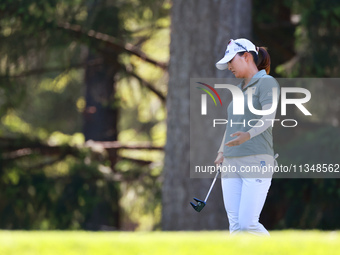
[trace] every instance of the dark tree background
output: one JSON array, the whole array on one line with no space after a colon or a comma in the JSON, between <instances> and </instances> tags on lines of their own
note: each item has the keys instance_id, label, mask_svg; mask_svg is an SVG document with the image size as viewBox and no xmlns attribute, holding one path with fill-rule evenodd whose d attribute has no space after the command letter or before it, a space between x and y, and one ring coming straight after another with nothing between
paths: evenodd
<instances>
[{"instance_id":1,"label":"dark tree background","mask_svg":"<svg viewBox=\"0 0 340 255\"><path fill-rule=\"evenodd\" d=\"M130 228L140 223L133 220L130 213L135 207L134 202L124 206L119 201L125 198L125 192L130 194L154 197L155 202L145 202L138 214L153 214L148 207L156 208L160 204L158 182L162 147L153 145L154 140L150 130L165 119L161 115L156 123L157 106L164 109L164 91L159 83L154 85L155 78L162 81L162 74L166 66L165 62L155 60L143 51L142 46L153 39L153 35L167 27L169 5L164 1L112 1L108 0L82 1L29 0L25 1L8 1L0 4L1 65L0 102L1 119L0 134L1 169L0 174L2 200L0 207L2 215L0 227L11 229L25 228L64 229L119 229ZM155 111L148 117L151 123L143 123L139 117L138 99L133 103L133 93L124 93L131 83L137 93L143 93L149 98L141 109ZM136 130L135 138L144 143L132 143L134 136L121 132L122 141L118 142L119 127L121 131ZM139 64L151 63L146 73L155 72L154 78L141 74ZM159 135L157 128L152 134Z\"/></svg>"},{"instance_id":2,"label":"dark tree background","mask_svg":"<svg viewBox=\"0 0 340 255\"><path fill-rule=\"evenodd\" d=\"M253 40L257 46L267 46L272 58L271 74L275 77L306 77L335 78L339 76L340 56L339 48L340 4L335 0L234 1L132 0L121 1L109 0L81 1L65 0L14 0L0 2L0 229L161 229L168 230L191 229L227 229L227 223L219 187L215 187L209 205L200 215L194 214L188 203L195 196L204 196L211 180L189 179L189 77L225 77L226 72L217 71L214 66L230 38L247 37ZM260 220L270 229L297 228L337 229L340 225L339 215L340 179L274 179ZM318 96L307 107L313 111L313 118L301 122L298 128L290 130L275 127L274 132L276 151L280 154L279 163L324 163L337 162L339 151L340 88L336 81L331 79L321 88L313 87L312 96ZM215 151L218 146L213 140L209 146ZM297 111L290 111L290 118L298 116ZM204 129L204 125L198 125L197 130ZM165 159L163 150L166 138Z\"/></svg>"}]
</instances>

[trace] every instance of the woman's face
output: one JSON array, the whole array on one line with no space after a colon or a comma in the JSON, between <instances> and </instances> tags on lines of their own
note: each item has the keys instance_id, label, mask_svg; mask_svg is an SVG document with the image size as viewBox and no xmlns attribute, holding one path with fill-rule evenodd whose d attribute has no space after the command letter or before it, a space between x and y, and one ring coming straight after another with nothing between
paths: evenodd
<instances>
[{"instance_id":1,"label":"woman's face","mask_svg":"<svg viewBox=\"0 0 340 255\"><path fill-rule=\"evenodd\" d=\"M236 78L243 78L245 77L246 65L245 55L244 53L241 57L239 54L236 54L234 58L230 61L228 63L228 70L229 70L233 73Z\"/></svg>"}]
</instances>

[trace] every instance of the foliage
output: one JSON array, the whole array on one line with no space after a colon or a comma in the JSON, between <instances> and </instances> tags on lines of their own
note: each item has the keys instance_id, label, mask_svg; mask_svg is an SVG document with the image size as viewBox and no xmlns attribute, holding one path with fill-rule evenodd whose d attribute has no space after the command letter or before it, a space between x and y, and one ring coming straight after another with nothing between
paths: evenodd
<instances>
[{"instance_id":1,"label":"foliage","mask_svg":"<svg viewBox=\"0 0 340 255\"><path fill-rule=\"evenodd\" d=\"M265 46L269 51L271 59L271 68L270 75L277 77L282 75L279 71L281 65L295 57L294 41L294 35L296 28L296 24L291 21L292 10L295 5L295 1L285 0L286 1L255 0L253 3L252 15L253 19L252 25L253 33L253 40L256 46Z\"/></svg>"},{"instance_id":2,"label":"foliage","mask_svg":"<svg viewBox=\"0 0 340 255\"><path fill-rule=\"evenodd\" d=\"M0 228L7 229L102 229L108 226L118 226L117 218L109 216L110 222L101 222L105 215L110 214L115 215L117 212L117 204L114 203L118 197L116 183L112 182L107 176L98 170L100 166L95 163L86 164L83 160L76 159L72 157L68 157L63 161L59 162L54 165L44 167L42 171L38 169L25 170L13 164L1 169L0 175L1 199L0 205L1 215Z\"/></svg>"},{"instance_id":3,"label":"foliage","mask_svg":"<svg viewBox=\"0 0 340 255\"><path fill-rule=\"evenodd\" d=\"M275 229L295 228L304 229L324 229L331 230L340 228L340 221L338 215L340 210L340 206L337 202L340 198L340 183L339 179L333 178L324 178L304 179L300 178L294 179L275 179L275 173L272 186L267 198L266 204L263 211L263 215L272 215L266 218L264 224ZM277 146L277 151L280 155L277 162L285 166L292 164L297 166L307 164L311 165L316 164L339 164L338 156L340 152L340 132L339 128L330 127L326 127L314 132L307 132L286 145ZM330 176L330 173L324 173L323 176ZM272 217L272 223L267 219Z\"/></svg>"},{"instance_id":4,"label":"foliage","mask_svg":"<svg viewBox=\"0 0 340 255\"><path fill-rule=\"evenodd\" d=\"M339 59L340 53L338 45L339 44L340 20L340 5L339 1L333 0L328 1L316 0L294 1L289 1L292 13L296 15L297 19L299 20L295 31L295 49L297 53L294 59L289 63L280 67L279 71L283 76L298 77L339 77Z\"/></svg>"},{"instance_id":5,"label":"foliage","mask_svg":"<svg viewBox=\"0 0 340 255\"><path fill-rule=\"evenodd\" d=\"M151 166L148 165L144 166L140 166L140 164L132 164L128 161L122 160L117 163L116 169L122 173L126 181L121 184L121 190L124 191L124 195L120 201L121 207L124 211L125 216L122 220L122 225L125 225L125 230L129 230L133 229L140 230L160 230L161 210L161 185L160 176L162 165L156 163L159 159Z\"/></svg>"},{"instance_id":6,"label":"foliage","mask_svg":"<svg viewBox=\"0 0 340 255\"><path fill-rule=\"evenodd\" d=\"M104 0L100 1L72 0L45 0L29 1L13 0L0 4L0 35L2 42L0 46L0 137L12 137L20 144L22 136L24 140L37 138L44 143L53 146L83 146L84 137L81 133L87 105L85 94L84 79L86 68L103 62L107 65L118 62L117 75L111 79L116 82L117 93L111 97L112 101L108 104L120 110L119 129L121 142L140 141L156 141L157 145L164 145L165 138L164 121L165 115L164 104L136 79L130 73L135 73L165 94L166 90L166 78L162 69L146 64L137 57L120 48L109 46L103 40L88 36L90 32L102 36L110 36L119 44L124 45L128 43L147 53L158 53L152 56L156 59L160 51L162 56L160 60L166 61L168 57L168 32L169 20L168 16L170 5L165 1L144 0L138 1ZM2 196L2 203L7 209L3 217L7 217L1 226L5 228L44 229L77 229L81 228L96 229L100 225L119 226L118 214L122 212L134 213L134 224L138 225L141 218L136 211L147 218L144 228L151 228L159 223L160 215L154 217L153 209L159 206L160 198L159 177L162 157L162 153L138 152L131 153L127 150L119 152L118 159L125 158L122 162L118 162L116 169L109 170L127 178L129 186L124 179L118 181L107 178L100 170L103 166L106 170L110 168L106 157L94 160L90 165L84 161L91 157L91 151L82 151L81 155L66 156L46 155L46 151L10 161L6 158L6 164L1 166L0 182L7 183L1 188L11 194ZM132 83L138 91L138 100L121 91L129 90ZM102 219L110 219L103 223L97 222L98 214L97 210L103 210ZM70 24L78 28L77 32L65 28L64 24ZM119 198L126 202L123 208L117 208ZM132 224L129 215L123 215L126 224ZM93 62L87 60L88 53L97 57ZM145 196L154 196L154 203L148 203ZM127 193L134 194L133 202L125 197ZM9 149L0 146L4 155L9 153ZM19 193L21 197L17 198L18 203L10 203ZM135 210L131 210L130 203L136 203ZM161 49L155 45L161 40ZM151 166L152 161L156 161L156 167ZM61 175L56 177L52 172L56 172ZM119 168L123 163L125 171ZM28 189L35 194L27 194ZM130 180L134 175L137 180ZM131 137L131 131L136 135Z\"/></svg>"},{"instance_id":7,"label":"foliage","mask_svg":"<svg viewBox=\"0 0 340 255\"><path fill-rule=\"evenodd\" d=\"M339 77L339 36L340 6L339 1L306 0L300 1L291 0L279 1L266 1L254 1L253 15L254 19L254 35L255 41L269 47L274 71L272 75L276 76L297 78L310 77ZM336 80L325 79L308 87L311 92L313 99L307 105L313 115L306 118L300 118L299 113L291 110L289 118L299 118L299 125L293 129L274 127L274 141L275 151L279 153L278 163L283 165L318 164L338 163L339 147L339 116L340 109L338 105L339 86L336 85ZM276 179L275 175L262 213L261 220L269 229L297 228L306 229L316 228L325 229L338 229L340 224L337 216L340 208L337 202L339 198L340 183L338 178L320 179Z\"/></svg>"}]
</instances>

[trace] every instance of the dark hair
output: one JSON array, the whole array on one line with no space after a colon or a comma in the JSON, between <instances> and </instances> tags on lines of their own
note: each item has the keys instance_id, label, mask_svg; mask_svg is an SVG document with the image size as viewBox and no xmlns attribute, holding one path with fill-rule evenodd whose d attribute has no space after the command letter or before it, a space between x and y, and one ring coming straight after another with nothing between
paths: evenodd
<instances>
[{"instance_id":1,"label":"dark hair","mask_svg":"<svg viewBox=\"0 0 340 255\"><path fill-rule=\"evenodd\" d=\"M265 47L258 47L258 54L257 54L253 51L248 52L251 53L253 57L254 62L259 70L265 69L266 73L269 74L270 72L270 67L271 61L270 56ZM240 52L238 53L241 57L246 51L243 51L245 52Z\"/></svg>"}]
</instances>

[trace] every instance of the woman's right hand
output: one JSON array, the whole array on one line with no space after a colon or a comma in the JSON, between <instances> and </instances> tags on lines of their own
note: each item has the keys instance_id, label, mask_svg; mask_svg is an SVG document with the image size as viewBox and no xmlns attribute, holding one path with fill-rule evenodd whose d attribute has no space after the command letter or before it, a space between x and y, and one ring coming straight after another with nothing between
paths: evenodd
<instances>
[{"instance_id":1,"label":"woman's right hand","mask_svg":"<svg viewBox=\"0 0 340 255\"><path fill-rule=\"evenodd\" d=\"M224 157L223 156L223 152L219 152L215 161L214 160L215 165L219 165L219 164L223 163Z\"/></svg>"}]
</instances>

